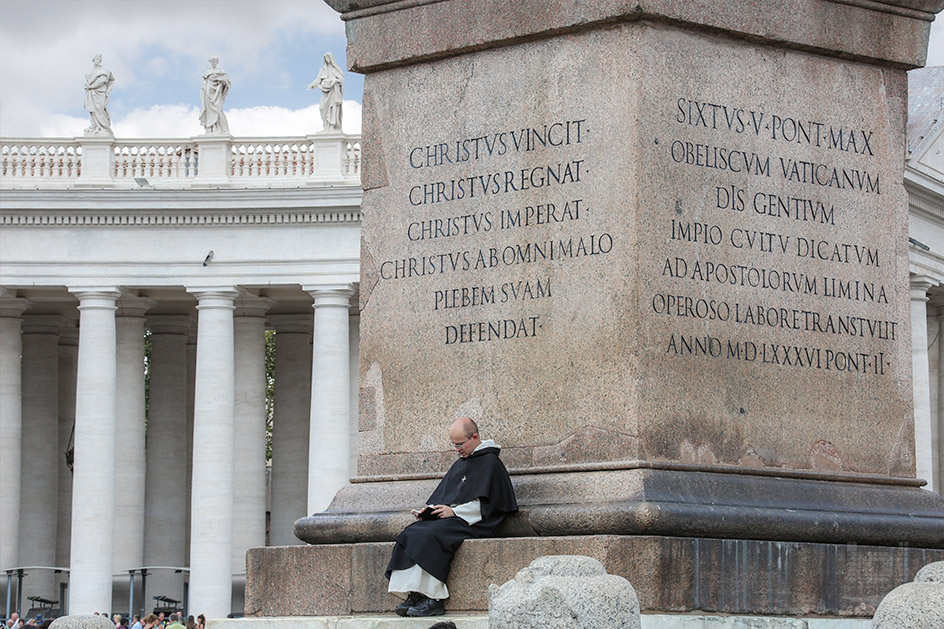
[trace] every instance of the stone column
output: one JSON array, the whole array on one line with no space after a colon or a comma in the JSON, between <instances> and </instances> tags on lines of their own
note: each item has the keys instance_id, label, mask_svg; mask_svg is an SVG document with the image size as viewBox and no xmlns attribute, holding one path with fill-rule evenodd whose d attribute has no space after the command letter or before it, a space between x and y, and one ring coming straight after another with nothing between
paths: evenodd
<instances>
[{"instance_id":1,"label":"stone column","mask_svg":"<svg viewBox=\"0 0 944 629\"><path fill-rule=\"evenodd\" d=\"M187 338L186 352L187 406L186 451L187 455L186 472L186 541L185 546L186 566L190 565L191 500L192 478L193 452L194 388L195 379L197 338L195 321L191 317L190 322L190 331Z\"/></svg>"},{"instance_id":2,"label":"stone column","mask_svg":"<svg viewBox=\"0 0 944 629\"><path fill-rule=\"evenodd\" d=\"M75 321L69 321L68 325L60 328L58 352L58 404L59 408L58 451L58 512L56 554L56 566L69 567L71 548L72 494L72 472L65 454L75 446L73 441L75 421L76 382L78 346L78 329ZM58 598L58 583L68 582L68 574L62 573L57 578L56 600Z\"/></svg>"},{"instance_id":3,"label":"stone column","mask_svg":"<svg viewBox=\"0 0 944 629\"><path fill-rule=\"evenodd\" d=\"M914 407L915 435L915 461L917 477L925 479L928 483L924 488L935 491L931 450L930 385L929 376L927 315L927 291L932 285L931 280L924 276L913 276L911 280L911 310Z\"/></svg>"},{"instance_id":4,"label":"stone column","mask_svg":"<svg viewBox=\"0 0 944 629\"><path fill-rule=\"evenodd\" d=\"M19 564L29 566L54 566L56 557L56 538L58 491L58 359L59 329L63 318L58 315L25 315L22 324L23 355L22 360L22 392L21 487L19 529ZM49 570L33 570L24 582L24 597L37 595L47 597L54 596L54 573Z\"/></svg>"},{"instance_id":5,"label":"stone column","mask_svg":"<svg viewBox=\"0 0 944 629\"><path fill-rule=\"evenodd\" d=\"M275 547L303 543L293 535L294 520L307 515L308 452L310 408L312 316L308 314L296 314L270 315L269 321L276 331L274 410L272 444L270 544Z\"/></svg>"},{"instance_id":6,"label":"stone column","mask_svg":"<svg viewBox=\"0 0 944 629\"><path fill-rule=\"evenodd\" d=\"M944 303L938 309L938 398L936 422L932 426L932 459L935 482L935 492L942 494L944 483L944 441L941 440L944 433Z\"/></svg>"},{"instance_id":7,"label":"stone column","mask_svg":"<svg viewBox=\"0 0 944 629\"><path fill-rule=\"evenodd\" d=\"M116 289L70 289L78 297L80 317L78 360L76 387L76 416L69 602L69 614L90 614L111 609L113 553L115 462L110 453L115 452L116 392L116 330L115 315L119 293Z\"/></svg>"},{"instance_id":8,"label":"stone column","mask_svg":"<svg viewBox=\"0 0 944 629\"><path fill-rule=\"evenodd\" d=\"M322 511L328 507L338 490L350 481L350 423L349 321L351 289L346 286L306 289L314 298L314 330L308 478L308 514Z\"/></svg>"},{"instance_id":9,"label":"stone column","mask_svg":"<svg viewBox=\"0 0 944 629\"><path fill-rule=\"evenodd\" d=\"M27 300L15 297L13 293L0 288L0 450L3 454L0 458L0 503L3 507L3 514L0 518L0 570L18 565L18 546L21 481L20 476L20 453L22 433L21 315L28 306Z\"/></svg>"},{"instance_id":10,"label":"stone column","mask_svg":"<svg viewBox=\"0 0 944 629\"><path fill-rule=\"evenodd\" d=\"M234 336L233 309L237 292L231 288L190 289L198 300L198 329L194 399L193 471L191 511L191 538L189 600L191 609L200 610L209 618L224 618L231 611L233 486Z\"/></svg>"},{"instance_id":11,"label":"stone column","mask_svg":"<svg viewBox=\"0 0 944 629\"><path fill-rule=\"evenodd\" d=\"M234 573L245 573L246 552L250 547L265 546L266 488L266 448L265 313L272 304L271 300L245 296L237 299L234 323L235 349L234 451L233 483L234 487L232 563Z\"/></svg>"},{"instance_id":12,"label":"stone column","mask_svg":"<svg viewBox=\"0 0 944 629\"><path fill-rule=\"evenodd\" d=\"M349 333L350 361L350 431L351 437L349 470L355 471L357 467L359 432L359 328L360 319L359 314L351 314L350 319Z\"/></svg>"},{"instance_id":13,"label":"stone column","mask_svg":"<svg viewBox=\"0 0 944 629\"><path fill-rule=\"evenodd\" d=\"M186 345L190 328L190 318L185 315L158 315L148 317L147 324L151 334L150 393L146 459L143 560L146 566L185 566L187 478L187 358ZM153 595L163 595L178 599L183 596L183 575L169 571L155 571L148 579L145 600L149 601Z\"/></svg>"},{"instance_id":14,"label":"stone column","mask_svg":"<svg viewBox=\"0 0 944 629\"><path fill-rule=\"evenodd\" d=\"M119 300L116 322L117 356L116 429L115 459L116 457L114 560L113 571L117 573L142 566L144 558L145 486L145 388L144 367L145 345L145 313L155 303L148 299L126 296Z\"/></svg>"}]
</instances>

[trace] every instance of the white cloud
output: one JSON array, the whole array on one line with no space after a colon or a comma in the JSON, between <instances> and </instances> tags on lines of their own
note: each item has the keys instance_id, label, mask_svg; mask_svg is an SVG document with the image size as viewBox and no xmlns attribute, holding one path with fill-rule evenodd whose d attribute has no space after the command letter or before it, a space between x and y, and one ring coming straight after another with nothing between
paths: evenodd
<instances>
[{"instance_id":1,"label":"white cloud","mask_svg":"<svg viewBox=\"0 0 944 629\"><path fill-rule=\"evenodd\" d=\"M231 133L236 136L297 136L313 134L323 129L318 104L297 110L291 110L280 107L258 107L239 109L227 112ZM348 134L361 134L361 103L345 100L343 103L342 128Z\"/></svg>"},{"instance_id":2,"label":"white cloud","mask_svg":"<svg viewBox=\"0 0 944 629\"><path fill-rule=\"evenodd\" d=\"M94 54L103 53L104 65L116 76L116 88L112 95L111 111L177 101L187 96L154 93L156 77L172 77L181 90L197 99L200 77L209 56L218 55L236 85L249 89L258 82L270 80L284 70L285 61L270 53L287 42L323 38L343 41L343 25L335 12L323 2L312 0L280 0L271 3L258 0L124 0L0 0L0 85L4 85L0 106L0 134L7 136L35 135L62 123L55 113L80 114L83 98L83 81ZM142 87L152 90L141 95L135 91Z\"/></svg>"},{"instance_id":3,"label":"white cloud","mask_svg":"<svg viewBox=\"0 0 944 629\"><path fill-rule=\"evenodd\" d=\"M189 137L203 133L203 129L199 123L199 111L195 106L176 104L174 105L159 105L144 109L136 109L120 120L114 121L113 128L116 138L182 138Z\"/></svg>"},{"instance_id":4,"label":"white cloud","mask_svg":"<svg viewBox=\"0 0 944 629\"><path fill-rule=\"evenodd\" d=\"M318 104L296 110L272 106L240 108L226 111L231 133L236 137L304 136L314 134L322 128ZM113 129L117 139L162 138L188 138L203 134L204 130L199 123L199 110L196 106L176 104L154 106L147 109L135 109L120 120L113 120ZM90 121L86 118L56 114L45 120L39 131L39 137L71 138L81 136ZM343 130L349 134L361 134L361 103L345 100L343 106Z\"/></svg>"},{"instance_id":5,"label":"white cloud","mask_svg":"<svg viewBox=\"0 0 944 629\"><path fill-rule=\"evenodd\" d=\"M70 138L82 135L85 128L89 126L90 120L87 118L80 118L63 114L53 114L42 121L39 131L36 135L42 137Z\"/></svg>"}]
</instances>

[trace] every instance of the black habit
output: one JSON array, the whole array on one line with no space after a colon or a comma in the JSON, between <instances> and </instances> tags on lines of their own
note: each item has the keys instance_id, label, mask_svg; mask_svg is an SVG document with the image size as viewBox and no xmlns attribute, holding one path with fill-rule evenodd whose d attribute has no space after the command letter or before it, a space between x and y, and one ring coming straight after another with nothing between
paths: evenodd
<instances>
[{"instance_id":1,"label":"black habit","mask_svg":"<svg viewBox=\"0 0 944 629\"><path fill-rule=\"evenodd\" d=\"M429 505L458 505L480 499L482 520L472 526L460 517L416 521L398 535L385 575L388 580L392 571L407 569L417 564L424 570L440 581L446 582L454 554L465 539L488 537L494 533L507 514L517 511L517 505L509 476L499 457L499 447L486 447L473 452L469 457L457 459L427 501Z\"/></svg>"}]
</instances>

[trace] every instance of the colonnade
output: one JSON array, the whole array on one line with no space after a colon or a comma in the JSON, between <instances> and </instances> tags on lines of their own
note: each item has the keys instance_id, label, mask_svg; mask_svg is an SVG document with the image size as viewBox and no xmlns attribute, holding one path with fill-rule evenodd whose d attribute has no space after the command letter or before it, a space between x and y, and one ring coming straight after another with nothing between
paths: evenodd
<instances>
[{"instance_id":1,"label":"colonnade","mask_svg":"<svg viewBox=\"0 0 944 629\"><path fill-rule=\"evenodd\" d=\"M235 286L187 287L192 306L178 312L147 290L128 290L118 286L68 287L74 309L59 313L10 289L0 288L0 505L0 570L21 566L68 567L68 614L126 610L125 601L112 601L114 582L126 582L128 570L159 566L189 568L189 610L211 617L225 617L232 610L233 576L243 572L246 549L266 544L266 462L265 329L276 330L270 534L272 545L298 543L291 532L294 519L325 508L350 477L354 405L352 369L357 363L357 317L350 307L355 285L303 286L312 309L287 308L262 294ZM29 591L46 598L57 598L52 570L30 570ZM179 593L183 575L153 570L148 582L150 592ZM150 330L149 381L145 381L145 329ZM64 452L74 441L74 465L70 472Z\"/></svg>"},{"instance_id":2,"label":"colonnade","mask_svg":"<svg viewBox=\"0 0 944 629\"><path fill-rule=\"evenodd\" d=\"M911 275L911 311L914 403L915 459L916 476L927 481L926 489L941 493L944 485L944 443L940 437L944 423L944 297L931 290L940 284L931 277L924 275Z\"/></svg>"}]
</instances>

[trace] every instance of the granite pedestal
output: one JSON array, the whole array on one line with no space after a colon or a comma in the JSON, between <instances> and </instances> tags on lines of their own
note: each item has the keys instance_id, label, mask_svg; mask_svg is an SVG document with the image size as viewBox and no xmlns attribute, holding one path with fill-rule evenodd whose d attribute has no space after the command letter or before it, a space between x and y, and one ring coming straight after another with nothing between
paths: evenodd
<instances>
[{"instance_id":1,"label":"granite pedestal","mask_svg":"<svg viewBox=\"0 0 944 629\"><path fill-rule=\"evenodd\" d=\"M452 460L445 433L453 417L470 415L503 449L523 509L502 531L506 538L465 543L449 579L453 609L483 609L486 581L502 583L540 554L586 554L632 582L644 610L707 609L732 613L868 615L884 594L940 555L944 542L944 503L915 477L906 196L902 183L907 69L923 65L930 22L944 1L790 0L782 2L666 0L572 2L563 0L330 0L347 22L349 68L366 74L364 100L359 458L354 482L340 491L327 511L297 521L296 532L311 548L253 550L249 557L248 612L266 614L298 608L274 587L307 577L305 612L388 608L381 576L388 545ZM302 572L282 572L282 560Z\"/></svg>"}]
</instances>

